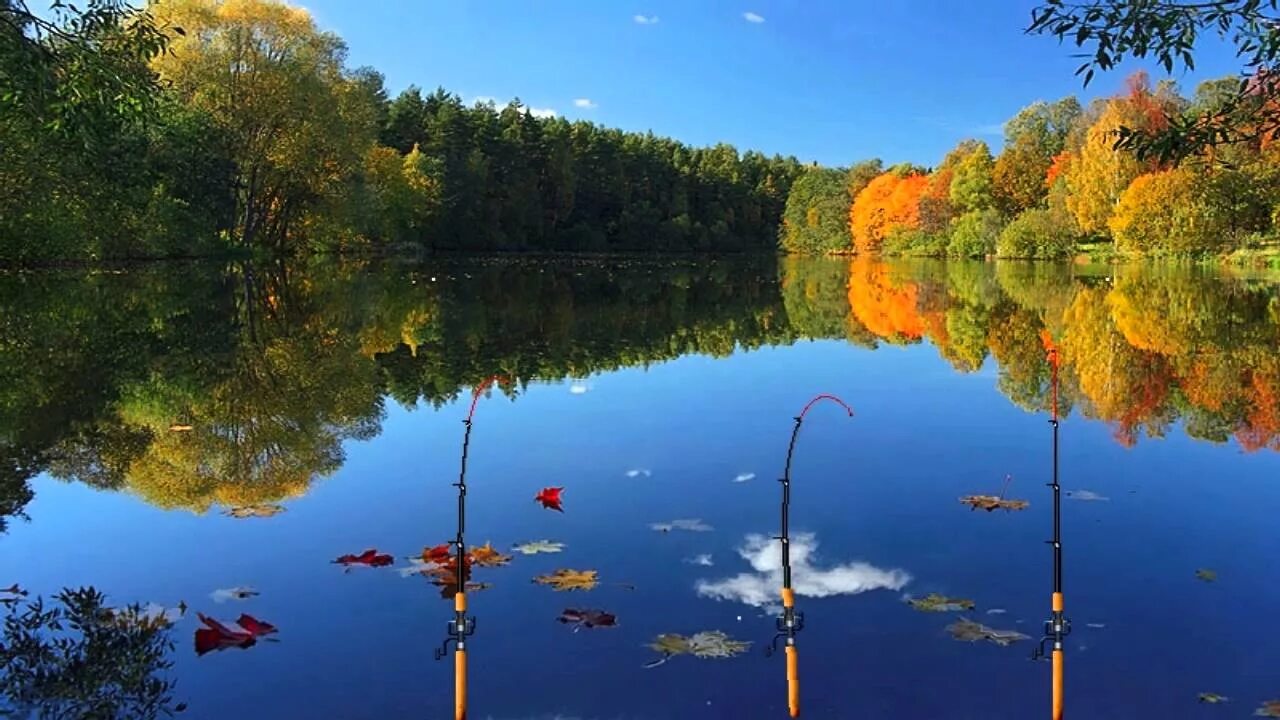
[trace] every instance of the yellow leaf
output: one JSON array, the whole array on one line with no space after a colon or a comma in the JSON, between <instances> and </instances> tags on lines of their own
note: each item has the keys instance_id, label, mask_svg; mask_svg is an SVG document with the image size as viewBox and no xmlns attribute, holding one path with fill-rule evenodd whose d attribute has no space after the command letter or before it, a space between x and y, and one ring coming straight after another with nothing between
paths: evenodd
<instances>
[{"instance_id":1,"label":"yellow leaf","mask_svg":"<svg viewBox=\"0 0 1280 720\"><path fill-rule=\"evenodd\" d=\"M598 584L598 572L594 570L559 569L550 574L538 576L532 580L536 583L550 586L556 591L581 590L587 591L595 588Z\"/></svg>"}]
</instances>

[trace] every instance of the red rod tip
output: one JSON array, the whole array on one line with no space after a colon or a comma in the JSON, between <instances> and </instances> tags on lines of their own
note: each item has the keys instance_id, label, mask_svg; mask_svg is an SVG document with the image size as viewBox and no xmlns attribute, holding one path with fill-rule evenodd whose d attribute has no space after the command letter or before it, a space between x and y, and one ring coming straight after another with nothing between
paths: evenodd
<instances>
[{"instance_id":1,"label":"red rod tip","mask_svg":"<svg viewBox=\"0 0 1280 720\"><path fill-rule=\"evenodd\" d=\"M810 400L797 417L802 420L807 412L817 403L823 400L830 400L840 405L847 413L850 418L854 415L852 408L837 396L830 394L819 394Z\"/></svg>"}]
</instances>

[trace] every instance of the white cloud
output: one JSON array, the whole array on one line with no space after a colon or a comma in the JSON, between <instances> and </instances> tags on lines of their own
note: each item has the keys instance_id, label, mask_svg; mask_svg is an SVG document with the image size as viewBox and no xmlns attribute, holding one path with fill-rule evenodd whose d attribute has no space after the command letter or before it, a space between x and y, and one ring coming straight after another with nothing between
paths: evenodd
<instances>
[{"instance_id":1,"label":"white cloud","mask_svg":"<svg viewBox=\"0 0 1280 720\"><path fill-rule=\"evenodd\" d=\"M578 98L573 101L575 107L586 109L594 109L598 107L597 103L588 98Z\"/></svg>"},{"instance_id":2,"label":"white cloud","mask_svg":"<svg viewBox=\"0 0 1280 720\"><path fill-rule=\"evenodd\" d=\"M766 20L764 17L754 12L748 11L743 14L743 17L746 21L757 24L762 23Z\"/></svg>"},{"instance_id":3,"label":"white cloud","mask_svg":"<svg viewBox=\"0 0 1280 720\"><path fill-rule=\"evenodd\" d=\"M823 569L814 566L813 559L818 543L813 533L800 533L791 537L791 559L793 587L797 595L812 597L825 597L837 595L851 595L878 589L900 590L912 579L908 573L899 569L882 569L863 562L854 562ZM699 596L739 602L757 607L764 607L774 603L782 580L780 542L762 535L749 534L738 552L750 564L754 571L719 580L699 580L695 587Z\"/></svg>"},{"instance_id":4,"label":"white cloud","mask_svg":"<svg viewBox=\"0 0 1280 720\"><path fill-rule=\"evenodd\" d=\"M659 16L648 16L641 14L637 14L632 17L635 23L643 25L653 25L659 22Z\"/></svg>"},{"instance_id":5,"label":"white cloud","mask_svg":"<svg viewBox=\"0 0 1280 720\"><path fill-rule=\"evenodd\" d=\"M751 472L747 472L737 475L733 480L733 482L738 483L743 483L751 480L756 477L755 473Z\"/></svg>"},{"instance_id":6,"label":"white cloud","mask_svg":"<svg viewBox=\"0 0 1280 720\"><path fill-rule=\"evenodd\" d=\"M711 566L714 564L711 554L707 554L699 554L684 559L685 563L702 566Z\"/></svg>"},{"instance_id":7,"label":"white cloud","mask_svg":"<svg viewBox=\"0 0 1280 720\"><path fill-rule=\"evenodd\" d=\"M585 394L591 390L592 388L590 384L583 382L575 382L570 385L569 392L575 395L580 395ZM535 117L539 116L534 112Z\"/></svg>"},{"instance_id":8,"label":"white cloud","mask_svg":"<svg viewBox=\"0 0 1280 720\"><path fill-rule=\"evenodd\" d=\"M533 117L542 118L549 118L556 117L558 113L554 109L548 108L529 107L528 110Z\"/></svg>"}]
</instances>

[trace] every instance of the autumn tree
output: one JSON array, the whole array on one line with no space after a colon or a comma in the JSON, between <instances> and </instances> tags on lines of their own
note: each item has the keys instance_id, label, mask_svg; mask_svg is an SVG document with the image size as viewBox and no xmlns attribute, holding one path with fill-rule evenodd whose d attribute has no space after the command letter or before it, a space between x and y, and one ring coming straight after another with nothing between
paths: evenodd
<instances>
[{"instance_id":1,"label":"autumn tree","mask_svg":"<svg viewBox=\"0 0 1280 720\"><path fill-rule=\"evenodd\" d=\"M1089 128L1078 154L1072 158L1065 175L1068 190L1067 205L1082 231L1091 235L1105 235L1108 230L1107 223L1121 195L1132 180L1145 171L1156 169L1150 163L1140 161L1133 153L1115 149L1118 130L1121 126L1154 127L1165 121L1164 111L1177 105L1171 88L1162 85L1153 92L1144 73L1137 73L1128 80L1128 94L1108 100L1097 118Z\"/></svg>"},{"instance_id":2,"label":"autumn tree","mask_svg":"<svg viewBox=\"0 0 1280 720\"><path fill-rule=\"evenodd\" d=\"M928 176L913 170L890 170L872 180L858 195L851 204L849 222L856 252L876 252L889 233L896 229L909 229L918 227L920 223L920 198L929 186Z\"/></svg>"},{"instance_id":3,"label":"autumn tree","mask_svg":"<svg viewBox=\"0 0 1280 720\"><path fill-rule=\"evenodd\" d=\"M308 11L273 0L170 0L153 5L153 10L165 25L181 27L186 31L173 39L172 53L156 57L152 65L182 100L209 113L228 136L237 173L239 233L245 245L253 245L259 237L267 237L278 250L289 248L289 228L320 199L343 190L359 168L376 133L377 111L369 80L344 68L346 47L336 35L318 30Z\"/></svg>"},{"instance_id":4,"label":"autumn tree","mask_svg":"<svg viewBox=\"0 0 1280 720\"><path fill-rule=\"evenodd\" d=\"M865 160L854 163L848 170L846 181L848 193L851 200L857 196L869 183L884 172L883 162L877 158L869 160Z\"/></svg>"},{"instance_id":5,"label":"autumn tree","mask_svg":"<svg viewBox=\"0 0 1280 720\"><path fill-rule=\"evenodd\" d=\"M1039 101L1023 109L1004 125L1004 148L992 167L992 190L996 206L1003 212L1011 216L1036 206L1043 202L1047 191L1046 176L1055 156L1063 152L1068 134L1082 112L1080 104L1073 96L1053 103Z\"/></svg>"}]
</instances>

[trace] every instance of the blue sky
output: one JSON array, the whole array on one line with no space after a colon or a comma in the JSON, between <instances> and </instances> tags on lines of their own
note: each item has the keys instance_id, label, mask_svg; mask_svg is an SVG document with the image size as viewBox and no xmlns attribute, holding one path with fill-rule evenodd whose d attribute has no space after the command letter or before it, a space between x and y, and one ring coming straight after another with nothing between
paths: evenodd
<instances>
[{"instance_id":1,"label":"blue sky","mask_svg":"<svg viewBox=\"0 0 1280 720\"><path fill-rule=\"evenodd\" d=\"M959 140L976 136L998 146L1001 123L1031 101L1076 94L1083 99L1117 91L1131 66L1096 78L1086 93L1074 75L1076 50L1049 37L1023 35L1035 0L676 0L430 0L301 0L322 28L339 33L349 44L351 65L370 65L384 73L392 94L413 83L429 90L440 85L466 98L521 99L531 107L631 130L651 130L698 146L721 142L838 166L869 157L933 165ZM1187 94L1200 79L1233 73L1240 69L1229 51L1217 44L1202 49L1194 75L1175 74ZM1154 63L1144 64L1157 79Z\"/></svg>"}]
</instances>

